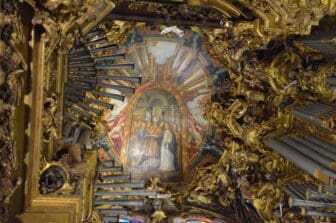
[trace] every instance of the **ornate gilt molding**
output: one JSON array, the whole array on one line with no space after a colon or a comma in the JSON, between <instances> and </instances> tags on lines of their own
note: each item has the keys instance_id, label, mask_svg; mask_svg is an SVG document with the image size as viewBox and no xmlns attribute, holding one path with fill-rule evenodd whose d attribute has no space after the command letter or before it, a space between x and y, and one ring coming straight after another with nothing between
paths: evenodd
<instances>
[{"instance_id":1,"label":"ornate gilt molding","mask_svg":"<svg viewBox=\"0 0 336 223\"><path fill-rule=\"evenodd\" d=\"M245 17L244 13L237 7L229 1L223 0L189 0L188 3L188 5L193 6L203 6L211 7L219 11L223 14L230 19L232 18L236 18L240 16L244 16Z\"/></svg>"},{"instance_id":2,"label":"ornate gilt molding","mask_svg":"<svg viewBox=\"0 0 336 223\"><path fill-rule=\"evenodd\" d=\"M281 5L276 1L249 1L241 0L240 3L252 9L261 19L250 22L226 22L223 29L206 29L192 28L199 31L207 42L206 47L210 55L226 66L230 75L223 82L223 92L218 93L225 98L209 105L205 116L217 127L219 137L223 142L224 153L218 163L199 170L187 191L180 196L205 208L214 203L220 207L227 207L234 204L239 192L244 201L253 205L262 219L270 221L274 220L273 212L283 200L280 190L281 186L293 182L314 182L310 177L303 174L281 157L267 149L260 139L275 136L280 136L295 127L299 132L305 130L317 133L317 130L294 120L289 110L305 101L323 100L335 102L335 91L331 91L326 85L326 79L334 74L334 65L322 65L315 68L303 67L302 52L288 45L279 53L273 53L269 61L256 61L255 50L265 46L271 38L280 35L301 34L305 35L309 33L312 25L316 25L325 13L334 14L336 4L332 1L301 1L296 5L285 2ZM63 99L63 85L66 81L67 53L80 34L87 34L113 7L113 3L107 0L97 2L98 8L94 6L95 1L87 1L87 5L81 5L79 12L71 8L73 3L69 1L47 1L46 9L40 10L33 1L29 1L35 11L34 28L30 45L33 50L32 77L32 94L24 96L31 109L29 129L27 131L29 137L28 154L26 159L27 171L25 212L19 217L24 223L42 221L46 218L54 222L80 222L86 220L91 212L92 183L94 178L96 163L96 152L88 152L82 163L87 166L87 172L76 185L82 185L84 192L79 190L79 194L73 193L74 189L69 182L73 170L66 161L52 162L52 157L61 146ZM46 195L39 190L40 177L51 165L58 166L65 172L65 183L59 188ZM130 32L134 31L135 23L114 21L111 26L106 28L109 41L122 44ZM215 8L231 19L244 14L230 1L192 1L188 3L195 6L203 4ZM323 123L326 128L334 129L335 119ZM101 130L100 120L95 120L97 132ZM101 221L94 211L92 217L93 221ZM57 11L61 4L67 10ZM245 52L252 53L245 56ZM21 65L25 69L22 60Z\"/></svg>"},{"instance_id":3,"label":"ornate gilt molding","mask_svg":"<svg viewBox=\"0 0 336 223\"><path fill-rule=\"evenodd\" d=\"M93 1L89 1L80 9L89 13L85 14L77 13L70 15L68 11L55 11L61 2L53 8L48 4L50 11L38 8L34 2L27 1L35 11L33 22L32 39L30 43L33 53L33 61L31 65L32 75L32 93L26 96L26 101L31 109L29 127L27 131L29 137L28 152L25 160L28 167L25 191L26 196L24 213L18 217L24 222L43 221L47 215L52 222L81 222L87 219L91 211L92 183L94 178L96 165L96 153L92 151L86 152L81 164L87 168L87 172L81 174L76 172L76 167L69 166L67 160L51 161L64 142L62 138L63 85L66 80L66 75L67 54L76 38L76 32L86 33L100 22L101 20L114 6L110 1L96 1L99 7L94 9ZM56 187L56 193L41 190L39 185L45 177L53 177L53 174L61 174L64 172L64 182L60 182L60 188ZM79 181L74 184L69 182L73 174L80 176ZM61 172L53 173L52 167L60 167ZM65 21L62 16L70 19ZM65 197L55 196L61 194Z\"/></svg>"}]
</instances>

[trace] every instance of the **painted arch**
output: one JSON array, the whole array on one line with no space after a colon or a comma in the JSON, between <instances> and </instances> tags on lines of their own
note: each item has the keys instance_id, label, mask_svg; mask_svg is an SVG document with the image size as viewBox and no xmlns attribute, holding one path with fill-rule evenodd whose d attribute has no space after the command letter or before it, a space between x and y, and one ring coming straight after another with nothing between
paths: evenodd
<instances>
[{"instance_id":1,"label":"painted arch","mask_svg":"<svg viewBox=\"0 0 336 223\"><path fill-rule=\"evenodd\" d=\"M210 99L213 91L208 68L212 66L210 60L201 49L201 42L190 39L164 37L160 35L149 35L145 36L130 37L128 43L120 50L127 54L126 61L119 61L122 63L133 60L136 69L132 71L126 69L111 71L110 75L142 76L142 81L141 85L126 83L130 86L136 86L136 92L128 97L122 102L112 99L111 103L115 104L115 108L106 117L108 124L108 137L111 143L111 151L120 161L134 179L146 179L156 175L165 182L177 182L182 181L188 177L189 165L197 155L209 129L209 122L203 118L203 111L206 104ZM175 147L170 149L170 153L164 150L163 142L168 139L169 131L172 133L171 142ZM164 163L163 157L170 157L170 163L167 168L160 168ZM110 93L121 93L114 90ZM151 130L155 125L156 131ZM165 156L161 155L166 152Z\"/></svg>"}]
</instances>

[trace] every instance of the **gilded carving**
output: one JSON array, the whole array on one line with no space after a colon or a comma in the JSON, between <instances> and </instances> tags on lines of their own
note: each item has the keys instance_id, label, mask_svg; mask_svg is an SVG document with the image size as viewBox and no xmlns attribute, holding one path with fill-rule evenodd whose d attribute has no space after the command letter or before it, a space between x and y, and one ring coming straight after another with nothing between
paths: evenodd
<instances>
[{"instance_id":1,"label":"gilded carving","mask_svg":"<svg viewBox=\"0 0 336 223\"><path fill-rule=\"evenodd\" d=\"M0 155L0 170L1 174L0 191L0 207L1 211L0 218L0 222L7 222L8 220L7 215L11 197L22 183L22 178L15 179L11 175L18 167L16 144L14 133L14 122L16 106L20 105L22 101L23 87L25 75L28 68L27 63L19 49L19 46L27 43L27 42L23 35L21 19L16 12L18 8L17 3L12 1L0 5L0 32L1 34L0 47L0 121L1 125L0 130L0 142L1 146Z\"/></svg>"},{"instance_id":2,"label":"gilded carving","mask_svg":"<svg viewBox=\"0 0 336 223\"><path fill-rule=\"evenodd\" d=\"M109 40L110 42L118 44L120 46L125 43L126 39L134 30L136 26L136 23L132 22L128 22L116 20L109 24L106 24L106 36Z\"/></svg>"},{"instance_id":3,"label":"gilded carving","mask_svg":"<svg viewBox=\"0 0 336 223\"><path fill-rule=\"evenodd\" d=\"M165 18L206 21L213 20L220 21L217 29L196 26L183 30L187 39L197 31L201 36L206 50L216 67L225 67L228 73L221 81L211 103L207 104L204 116L216 129L215 139L208 146L210 150L215 148L219 157L217 162L209 158L209 163L193 170L193 176L186 189L181 191L172 191L169 201L174 201L181 209L193 207L216 213L229 213L227 217L239 222L257 221L261 219L265 222L280 222L282 218L291 221L303 222L300 216L288 208L286 195L281 192L283 186L291 183L304 182L315 184L313 178L301 172L284 158L268 149L264 144L265 139L275 136L281 136L293 131L299 134L307 131L322 136L328 136L329 142L335 142L335 115L320 122L322 130L294 118L291 112L294 107L318 101L335 102L335 89L326 82L334 77L335 67L330 58L292 42L296 37L300 43L300 38L292 35L308 35L325 14L335 15L335 2L331 0L303 0L299 1L251 0L225 1L190 0L178 6L168 6L164 3L145 3L133 2L127 6L131 9L163 14ZM53 211L54 207L65 205L65 209L74 216L64 220L70 222L84 222L91 217L93 222L102 222L97 212L92 212L92 189L96 171L96 152L87 150L84 154L79 145L69 137L62 137L64 84L67 80L66 70L67 62L66 55L73 45L84 41L85 35L95 27L103 29L109 42L122 46L131 33L147 29L154 33L164 26L147 26L143 23L129 22L116 20L99 23L113 9L114 5L120 6L124 1L91 0L75 1L48 0L40 4L30 0L26 0L34 12L32 38L30 45L34 59L30 67L34 80L32 93L26 96L31 112L31 122L27 131L30 140L29 145L26 202L29 211L22 215L23 222L29 222L30 214L45 209ZM17 165L12 121L16 107L22 100L26 72L30 69L18 45L27 43L17 11L17 3L12 2L1 5L0 20L1 39L0 44L0 134L1 152L0 208L6 211L12 195L22 183L22 179L12 180L9 175ZM102 118L109 110L97 105L91 106L104 112L87 123L80 121L77 125L91 130L90 141L100 141L106 134L106 124ZM162 200L156 199L151 205L156 205L154 213L147 214L146 218L159 222L169 218L169 212L162 209ZM166 188L159 186L158 179L153 178L147 188L156 190L162 193L169 193ZM108 98L98 97L86 92L86 97L108 102ZM203 6L213 8L208 19L204 10ZM153 68L153 57L149 57L148 70ZM187 142L187 135L184 131L180 139ZM6 217L0 214L0 222L6 222ZM245 13L247 9L252 12L252 18ZM185 161L182 169L190 168ZM231 208L237 215L226 211ZM281 213L284 206L287 213Z\"/></svg>"},{"instance_id":4,"label":"gilded carving","mask_svg":"<svg viewBox=\"0 0 336 223\"><path fill-rule=\"evenodd\" d=\"M289 46L285 46L281 52L271 56L267 61L255 63L253 54L234 57L228 53L216 58L231 68L230 80L226 80L227 87L222 89L221 97L226 97L226 101L219 97L215 102L209 103L205 112L205 116L211 123L217 127L217 132L225 137L225 150L220 160L213 166L198 170L196 180L190 183L192 189L185 196L193 202L204 207L215 202L225 207L229 205L238 206L234 199L230 200L230 195L237 198L237 187L229 187L238 180L238 190L245 202L252 204L261 218L266 222L278 222L280 217L274 211L278 209L282 203L286 203L285 197L281 192L281 186L295 182L314 182L312 178L306 174L298 176L296 168L284 159L268 150L259 139L273 135L280 135L287 131L289 127L297 129L309 129L315 132L319 130L294 120L290 114L291 104L301 104L304 100L313 101L317 100L318 95L328 101L333 101L334 96L326 84L326 77L333 77L333 66L327 64L313 65L313 61L320 61L322 56L310 52L308 58L303 58L302 53ZM226 199L221 198L217 202L211 195L216 194L213 189L218 190L219 182L223 183L228 190L219 193ZM330 118L320 124L330 131L334 131L334 119ZM296 215L292 213L282 217L288 219L301 219ZM222 33L215 38L203 32L204 37L216 40ZM252 174L248 172L257 167L261 172ZM224 173L218 174L215 169L227 169ZM226 47L226 52L230 50L228 43L220 44ZM246 65L242 67L237 61L244 61ZM241 142L234 142L232 136L241 140ZM312 65L308 66L303 63L308 60ZM220 177L220 181L216 180L215 176ZM213 50L209 53L216 54ZM271 102L271 106L265 104ZM268 115L271 111L272 117Z\"/></svg>"},{"instance_id":5,"label":"gilded carving","mask_svg":"<svg viewBox=\"0 0 336 223\"><path fill-rule=\"evenodd\" d=\"M71 222L81 222L88 216L91 205L89 198L91 191L96 162L93 158L97 155L92 151L82 154L75 145L69 146L69 138L62 138L63 104L63 85L66 80L65 75L66 69L64 65L66 61L66 55L78 36L76 33L87 32L101 20L99 13L104 17L114 6L110 1L84 1L81 9L73 7L77 4L82 4L82 2L50 1L45 2L44 8L32 1L26 1L34 10L32 38L30 44L32 48L34 59L31 65L33 76L33 89L27 101L31 107L32 124L28 132L30 139L28 159L29 168L26 186L27 207L32 206L37 210L46 208L53 212L53 207L58 202L64 202L64 210L73 213ZM16 72L12 79L8 79L12 88L21 89L19 72ZM19 54L14 54L12 58L19 68L28 69ZM25 222L29 222L30 213L23 213L20 217ZM13 42L20 40L22 34L18 31L13 37ZM20 100L20 92L11 95ZM9 24L11 18L6 17L4 21ZM1 49L7 50L2 41ZM69 197L65 200L58 196Z\"/></svg>"},{"instance_id":6,"label":"gilded carving","mask_svg":"<svg viewBox=\"0 0 336 223\"><path fill-rule=\"evenodd\" d=\"M62 167L55 165L51 165L43 171L42 172L40 178L40 190L42 194L48 194L56 191L63 187L67 179L67 175L65 171L64 171Z\"/></svg>"},{"instance_id":7,"label":"gilded carving","mask_svg":"<svg viewBox=\"0 0 336 223\"><path fill-rule=\"evenodd\" d=\"M334 13L335 9L335 5L333 4L329 5L323 4L319 1L289 1L281 2L273 0L269 1L257 0L251 2L251 1L240 0L240 2L248 7L257 14L262 22L259 33L265 37L269 36L280 35L284 33L288 34L291 33L309 34L312 26L317 25L319 20L325 15L325 10L329 13ZM310 16L306 16L309 14Z\"/></svg>"}]
</instances>

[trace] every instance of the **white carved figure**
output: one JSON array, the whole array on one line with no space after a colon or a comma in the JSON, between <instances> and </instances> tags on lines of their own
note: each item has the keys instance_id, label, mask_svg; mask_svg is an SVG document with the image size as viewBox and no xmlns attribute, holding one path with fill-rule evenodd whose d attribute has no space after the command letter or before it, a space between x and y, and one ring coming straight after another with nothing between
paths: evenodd
<instances>
[{"instance_id":1,"label":"white carved figure","mask_svg":"<svg viewBox=\"0 0 336 223\"><path fill-rule=\"evenodd\" d=\"M174 160L174 154L173 154L171 146L174 146L174 140L175 142L174 136L169 124L167 122L165 125L165 130L163 134L163 137L161 145L161 161L160 165L159 170L164 171L172 171L176 169L175 167Z\"/></svg>"},{"instance_id":2,"label":"white carved figure","mask_svg":"<svg viewBox=\"0 0 336 223\"><path fill-rule=\"evenodd\" d=\"M172 26L164 28L161 32L161 35L166 34L172 32L173 32L179 36L179 37L183 37L184 35L184 34L183 30L182 30L178 28L176 27L178 26Z\"/></svg>"}]
</instances>

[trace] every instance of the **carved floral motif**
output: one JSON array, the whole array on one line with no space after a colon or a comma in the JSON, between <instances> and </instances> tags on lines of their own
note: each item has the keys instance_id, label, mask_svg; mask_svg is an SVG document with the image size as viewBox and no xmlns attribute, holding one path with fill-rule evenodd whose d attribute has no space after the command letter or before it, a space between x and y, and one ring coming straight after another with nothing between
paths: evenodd
<instances>
[{"instance_id":1,"label":"carved floral motif","mask_svg":"<svg viewBox=\"0 0 336 223\"><path fill-rule=\"evenodd\" d=\"M335 102L335 92L326 86L325 79L333 75L335 66L331 62L318 64L326 58L319 54L307 51L291 43L292 34L309 35L312 25L318 25L319 20L326 14L335 15L335 3L331 1L307 1L240 0L239 2L256 14L257 19L250 21L228 20L222 21L223 28L217 29L191 27L192 30L200 33L205 43L206 50L218 66L224 66L228 71L228 76L220 80L223 84L207 108L205 116L217 129L216 138L222 142L215 145L223 152L218 162L195 170L194 178L185 190L175 197L175 201L181 204L186 201L204 209L221 210L231 206L238 214L237 220L245 221L242 212L248 213L249 219L261 218L266 222L277 222L280 216L277 211L281 204L285 202L284 196L280 191L281 186L288 182L306 181L313 182L311 178L302 174L282 158L265 148L262 141L264 137L293 126L301 129L307 126L293 121L290 115L291 106L307 101L315 101L321 98L330 102ZM46 106L42 117L42 127L44 146L41 161L49 154L62 149L62 144L57 145L54 141L60 139L62 93L57 86L57 81L64 72L56 73L57 67L53 64L58 57L64 56L78 38L81 31L89 31L92 27L86 24L97 24L100 13L104 8L104 0L73 1L46 0L41 6L34 1L27 0L35 13L32 24L43 28L44 33L41 38L44 42L45 51L42 60L45 85L42 103ZM1 39L0 44L0 155L1 161L0 202L0 218L0 222L6 222L7 204L14 189L21 184L19 179L14 183L9 177L11 172L15 167L15 143L13 137L13 120L15 108L22 100L23 78L28 67L17 45L28 42L22 33L22 25L17 14L18 9L16 1L7 1L1 5L0 20ZM109 41L122 45L138 23L114 21L109 24L104 24ZM67 154L58 160L74 180L70 188L75 188L83 175L80 171L78 151L69 150ZM189 1L190 5L203 5L216 8L227 16L244 14L235 6L235 1L222 1ZM55 191L62 187L64 180L62 171L57 172L56 182L52 171L47 176L42 175L40 180ZM152 5L146 10L156 10L161 13L168 13L170 7L160 7ZM322 125L334 131L335 120L331 119ZM102 132L100 120L94 120L96 135ZM177 17L180 12L189 8L184 6L176 11ZM292 217L299 220L298 216L291 213L284 216ZM40 168L46 167L44 160ZM214 13L213 18L217 19L218 14ZM73 156L70 163L67 156ZM201 10L198 16L205 15ZM80 191L79 187L72 191Z\"/></svg>"}]
</instances>

